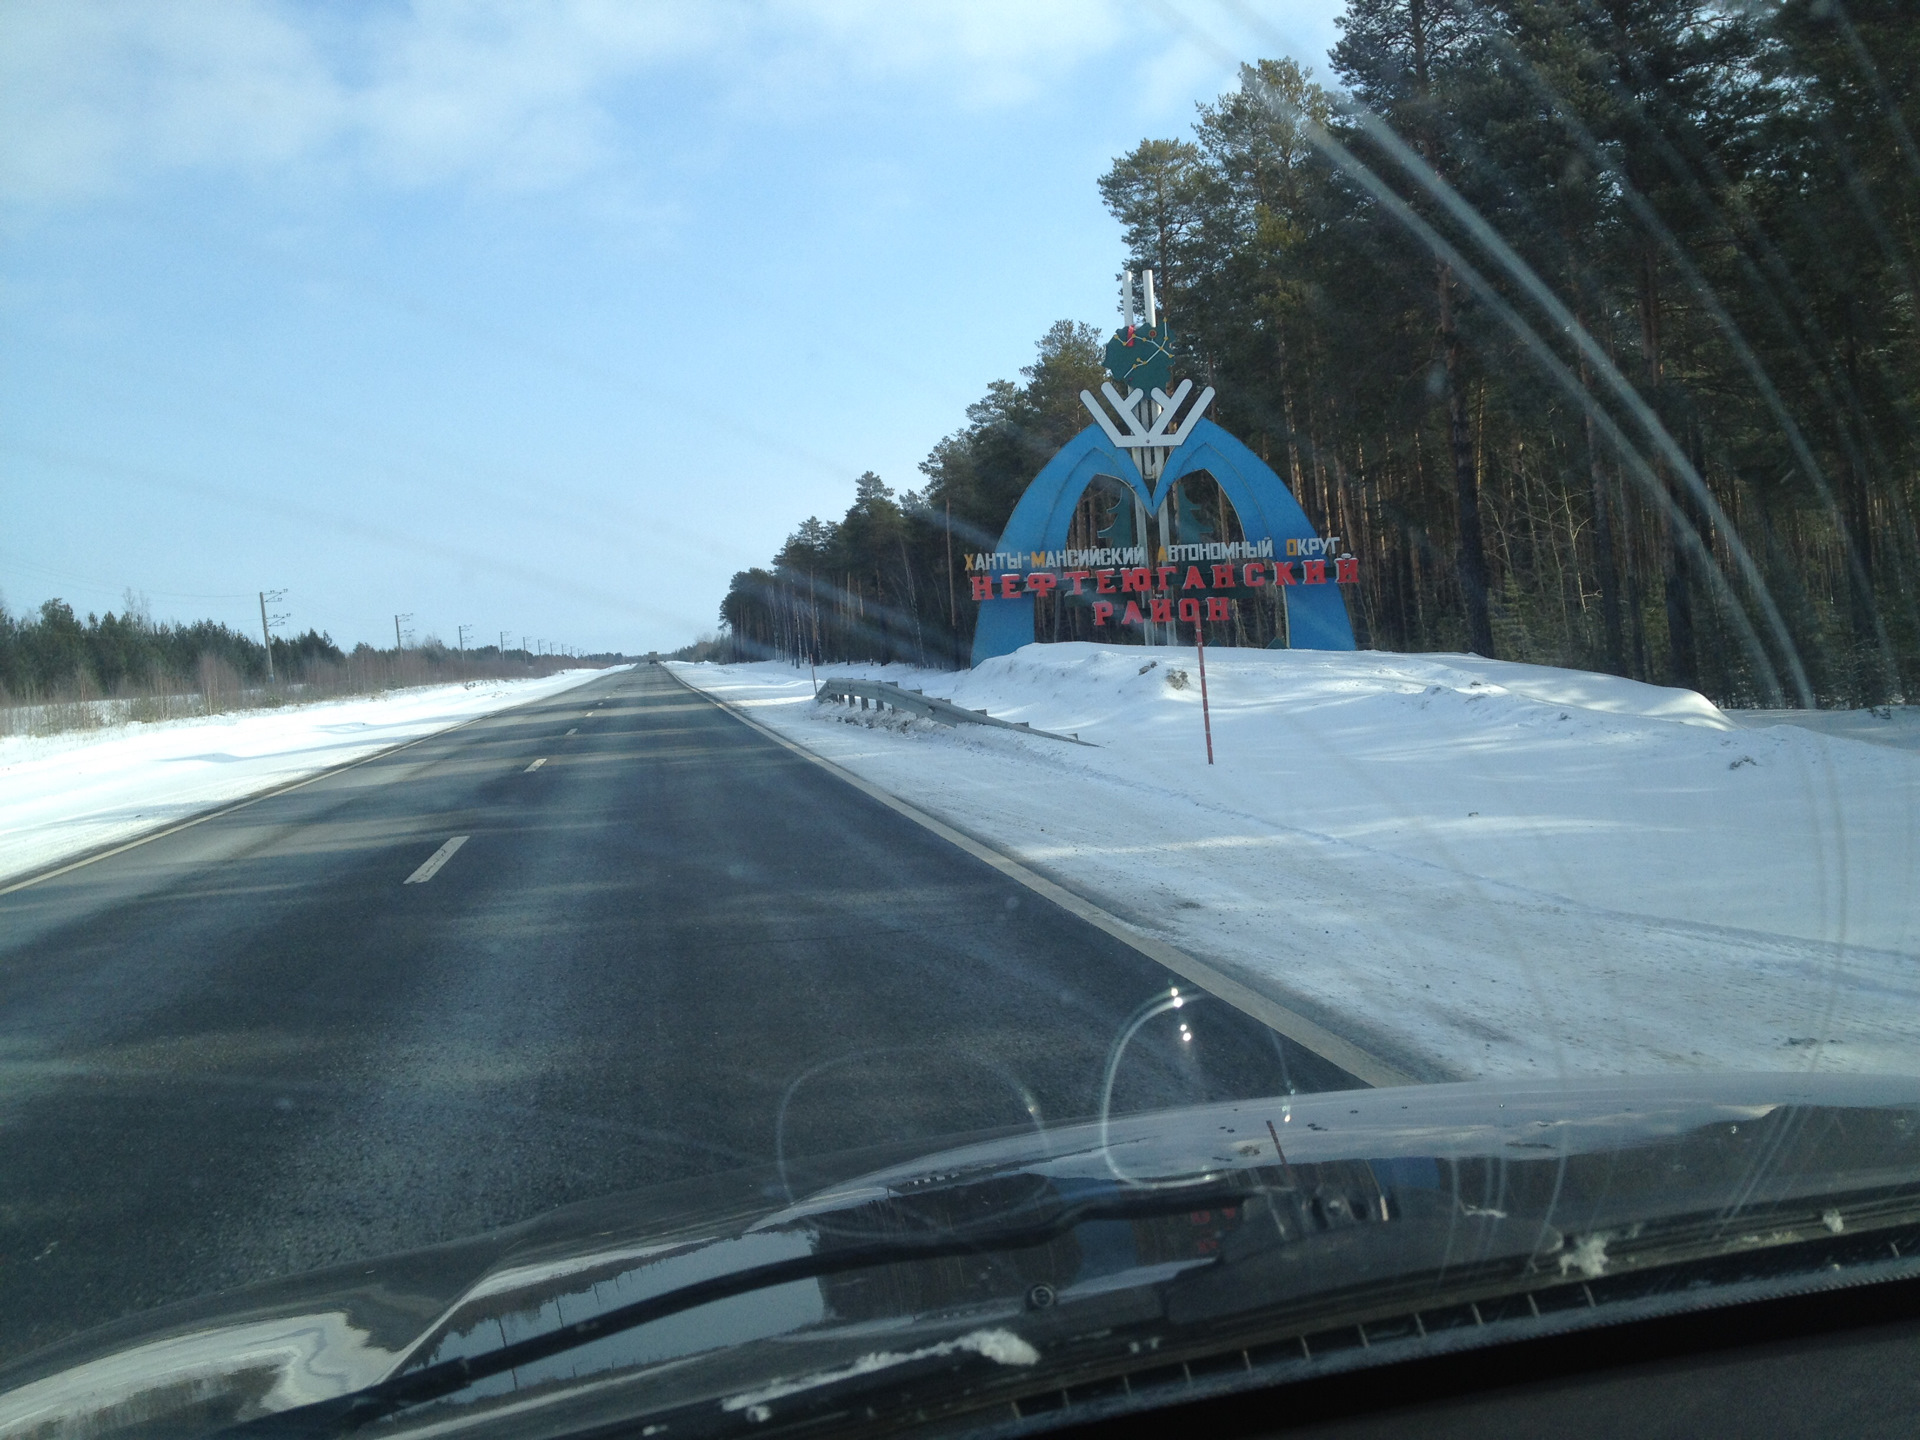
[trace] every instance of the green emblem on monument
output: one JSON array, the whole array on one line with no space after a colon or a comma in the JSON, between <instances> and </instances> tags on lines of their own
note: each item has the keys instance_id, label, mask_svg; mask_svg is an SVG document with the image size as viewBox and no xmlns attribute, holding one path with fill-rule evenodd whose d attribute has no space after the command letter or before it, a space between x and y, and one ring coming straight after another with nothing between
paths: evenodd
<instances>
[{"instance_id":1,"label":"green emblem on monument","mask_svg":"<svg viewBox=\"0 0 1920 1440\"><path fill-rule=\"evenodd\" d=\"M1171 371L1171 336L1166 323L1150 326L1127 326L1117 331L1108 343L1105 352L1105 367L1115 381L1123 386L1147 392L1157 388L1164 392L1169 388Z\"/></svg>"}]
</instances>

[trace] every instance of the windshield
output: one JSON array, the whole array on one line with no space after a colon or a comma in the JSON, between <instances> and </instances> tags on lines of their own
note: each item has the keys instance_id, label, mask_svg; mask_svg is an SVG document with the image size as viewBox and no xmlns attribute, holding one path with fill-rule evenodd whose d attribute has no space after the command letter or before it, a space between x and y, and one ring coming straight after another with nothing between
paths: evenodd
<instances>
[{"instance_id":1,"label":"windshield","mask_svg":"<svg viewBox=\"0 0 1920 1440\"><path fill-rule=\"evenodd\" d=\"M1920 30L1893 0L1316 0L1300 3L325 7L0 4L0 1378L0 1392L88 1356L248 1293L296 1314L302 1278L443 1247L425 1275L339 1311L367 1348L341 1389L577 1320L544 1286L597 1234L596 1304L782 1263L605 1360L625 1372L763 1342L1014 1304L987 1328L1051 1357L1020 1309L1214 1263L1247 1213L1297 1238L1372 1215L1508 1216L1498 1244L1554 1280L1592 1280L1566 1197L1633 1175L1632 1220L1814 1195L1788 1082L1920 1075L1920 490ZM1606 1169L1661 1105L1660 1137L1765 1123L1715 1199L1648 1164ZM1508 1086L1568 1166L1505 1188L1412 1168L1502 1133ZM946 1364L1028 1353L954 1332L895 1347ZM1184 1151L1152 1126L1195 1110L1249 1151ZM963 1267L999 1222L1032 1253L989 1280ZM819 1219L939 1184L967 1186L902 1218ZM732 1246L618 1281L695 1234ZM1374 1276L1388 1261L1336 1248L1316 1275ZM240 1418L315 1396L253 1382ZM1215 1186L1191 1224L1153 1186Z\"/></svg>"}]
</instances>

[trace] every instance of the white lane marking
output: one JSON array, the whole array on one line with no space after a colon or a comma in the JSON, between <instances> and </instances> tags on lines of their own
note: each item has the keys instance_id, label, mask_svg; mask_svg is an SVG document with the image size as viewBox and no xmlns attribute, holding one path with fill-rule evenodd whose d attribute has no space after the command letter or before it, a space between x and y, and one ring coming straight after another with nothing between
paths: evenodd
<instances>
[{"instance_id":1,"label":"white lane marking","mask_svg":"<svg viewBox=\"0 0 1920 1440\"><path fill-rule=\"evenodd\" d=\"M567 736L571 736L578 733L578 728L576 727L566 732Z\"/></svg>"},{"instance_id":2,"label":"white lane marking","mask_svg":"<svg viewBox=\"0 0 1920 1440\"><path fill-rule=\"evenodd\" d=\"M461 847L471 837L464 835L451 837L402 883L409 884L425 883L430 880Z\"/></svg>"},{"instance_id":3,"label":"white lane marking","mask_svg":"<svg viewBox=\"0 0 1920 1440\"><path fill-rule=\"evenodd\" d=\"M546 762L546 757L536 758L530 765L528 765L523 773L529 773L543 766Z\"/></svg>"}]
</instances>

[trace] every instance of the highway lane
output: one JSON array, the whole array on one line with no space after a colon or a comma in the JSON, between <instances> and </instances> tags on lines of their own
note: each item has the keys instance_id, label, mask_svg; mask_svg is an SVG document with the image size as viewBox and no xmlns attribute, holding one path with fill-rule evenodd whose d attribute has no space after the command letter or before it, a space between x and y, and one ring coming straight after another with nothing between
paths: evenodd
<instances>
[{"instance_id":1,"label":"highway lane","mask_svg":"<svg viewBox=\"0 0 1920 1440\"><path fill-rule=\"evenodd\" d=\"M1138 1009L1178 981L1152 962L736 720L657 670L641 667L517 708L0 898L0 1360L89 1326L186 1296L470 1234L600 1194L783 1159L804 1175L808 1159L848 1148L1084 1117L1096 1110L1110 1047ZM1123 1109L1341 1084L1343 1076L1222 1003L1206 1000L1147 1023L1125 1051L1114 1096Z\"/></svg>"}]
</instances>

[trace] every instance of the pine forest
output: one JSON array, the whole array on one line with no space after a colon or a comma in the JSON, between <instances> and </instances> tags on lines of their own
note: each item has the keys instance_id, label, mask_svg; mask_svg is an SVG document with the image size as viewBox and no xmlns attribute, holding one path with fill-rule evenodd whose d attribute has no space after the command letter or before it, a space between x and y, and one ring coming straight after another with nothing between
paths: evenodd
<instances>
[{"instance_id":1,"label":"pine forest","mask_svg":"<svg viewBox=\"0 0 1920 1440\"><path fill-rule=\"evenodd\" d=\"M1602 671L1700 690L1724 705L1870 706L1905 700L1920 681L1916 463L1920 461L1920 23L1903 0L1763 5L1663 0L1351 0L1325 76L1285 59L1254 62L1181 136L1143 139L1095 182L1122 236L1114 268L1153 269L1175 342L1176 373L1217 388L1212 417L1246 441L1288 483L1315 527L1360 558L1360 582L1344 592L1361 648L1458 652ZM993 547L1018 495L1057 448L1089 423L1078 392L1099 385L1108 326L1057 322L1017 381L994 382L903 488L863 474L844 517L801 522L768 566L736 574L721 609L726 650L741 657L966 664L972 619L964 556ZM1210 645L1284 644L1284 616L1267 595L1245 595L1207 633ZM1205 477L1179 487L1180 542L1240 537L1231 507ZM1129 510L1095 488L1075 515L1070 545L1133 543ZM1086 605L1055 596L1038 603L1040 639L1095 639ZM1140 642L1109 625L1101 640Z\"/></svg>"}]
</instances>

